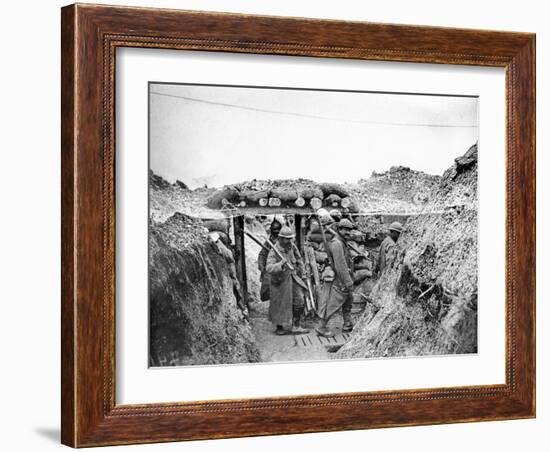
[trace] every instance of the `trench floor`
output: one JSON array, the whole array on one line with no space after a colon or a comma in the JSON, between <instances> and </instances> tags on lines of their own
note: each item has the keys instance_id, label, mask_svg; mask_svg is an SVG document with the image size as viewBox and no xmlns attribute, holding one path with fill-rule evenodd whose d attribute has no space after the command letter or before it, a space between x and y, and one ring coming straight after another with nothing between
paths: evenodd
<instances>
[{"instance_id":1,"label":"trench floor","mask_svg":"<svg viewBox=\"0 0 550 452\"><path fill-rule=\"evenodd\" d=\"M340 313L336 313L330 321L328 326L337 334L332 338L319 337L315 331L318 321L313 318L307 318L302 324L311 331L306 334L291 334L279 336L275 334L275 327L267 318L269 302L252 302L249 307L249 319L263 362L310 361L328 360L333 359L335 352L349 339L350 335L341 331L343 320Z\"/></svg>"}]
</instances>

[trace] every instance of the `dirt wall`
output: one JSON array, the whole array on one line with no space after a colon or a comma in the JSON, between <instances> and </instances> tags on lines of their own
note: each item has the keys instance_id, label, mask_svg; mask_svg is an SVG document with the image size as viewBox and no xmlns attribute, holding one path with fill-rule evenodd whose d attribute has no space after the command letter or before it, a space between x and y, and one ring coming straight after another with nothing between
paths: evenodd
<instances>
[{"instance_id":1,"label":"dirt wall","mask_svg":"<svg viewBox=\"0 0 550 452\"><path fill-rule=\"evenodd\" d=\"M478 279L477 266L478 246L477 191L477 145L473 147L449 169L436 187L423 213L409 217L402 234L397 242L395 256L383 273L371 294L372 301L354 329L351 339L336 355L340 358L359 358L389 356L409 356L457 353L473 353L477 351L477 287Z\"/></svg>"},{"instance_id":2,"label":"dirt wall","mask_svg":"<svg viewBox=\"0 0 550 452\"><path fill-rule=\"evenodd\" d=\"M209 241L207 231L201 222L181 213L176 213L163 223L151 222L150 230L150 364L155 366L164 365L195 365L258 362L260 358L249 323L238 306L233 291L233 286L226 263L215 245Z\"/></svg>"}]
</instances>

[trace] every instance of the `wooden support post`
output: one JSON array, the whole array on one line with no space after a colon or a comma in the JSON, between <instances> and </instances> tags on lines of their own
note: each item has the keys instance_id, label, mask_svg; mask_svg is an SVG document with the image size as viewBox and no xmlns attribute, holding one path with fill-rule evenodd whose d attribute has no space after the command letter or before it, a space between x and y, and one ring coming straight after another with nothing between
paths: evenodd
<instances>
[{"instance_id":1,"label":"wooden support post","mask_svg":"<svg viewBox=\"0 0 550 452\"><path fill-rule=\"evenodd\" d=\"M294 220L295 226L296 240L296 244L299 250L302 255L304 254L303 246L302 225L302 216L299 214L295 214L295 222Z\"/></svg>"},{"instance_id":2,"label":"wooden support post","mask_svg":"<svg viewBox=\"0 0 550 452\"><path fill-rule=\"evenodd\" d=\"M236 262L236 269L237 277L239 280L244 304L248 307L249 297L248 298L246 263L245 253L244 226L244 216L241 215L233 217L233 223L235 239L235 246L237 251Z\"/></svg>"}]
</instances>

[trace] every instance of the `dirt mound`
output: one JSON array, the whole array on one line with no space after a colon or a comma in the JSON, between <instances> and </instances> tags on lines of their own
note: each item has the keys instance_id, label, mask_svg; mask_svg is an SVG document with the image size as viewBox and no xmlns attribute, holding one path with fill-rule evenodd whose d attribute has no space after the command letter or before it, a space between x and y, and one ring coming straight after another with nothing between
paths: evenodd
<instances>
[{"instance_id":1,"label":"dirt mound","mask_svg":"<svg viewBox=\"0 0 550 452\"><path fill-rule=\"evenodd\" d=\"M429 202L432 196L432 192L439 184L442 176L431 175L402 166L396 166L383 173L373 172L370 178L359 180L357 184L349 184L350 197L361 212L409 213L421 212Z\"/></svg>"},{"instance_id":2,"label":"dirt mound","mask_svg":"<svg viewBox=\"0 0 550 452\"><path fill-rule=\"evenodd\" d=\"M212 218L216 217L216 212L211 211L206 205L206 199L216 190L211 188L198 188L194 190L190 190L184 182L178 180L173 184L171 184L161 177L149 171L149 181L150 217L155 221L164 221L176 212L180 212L199 217ZM223 218L223 215L218 216Z\"/></svg>"},{"instance_id":3,"label":"dirt mound","mask_svg":"<svg viewBox=\"0 0 550 452\"><path fill-rule=\"evenodd\" d=\"M154 174L152 170L149 170L149 184L151 189L157 190L161 190L169 188L171 184L165 180L165 179L158 175Z\"/></svg>"},{"instance_id":4,"label":"dirt mound","mask_svg":"<svg viewBox=\"0 0 550 452\"><path fill-rule=\"evenodd\" d=\"M164 223L152 222L150 228L150 361L153 366L168 365L216 364L258 362L260 358L249 323L237 305L226 262L215 245L209 242L207 230L200 221L177 212Z\"/></svg>"},{"instance_id":5,"label":"dirt mound","mask_svg":"<svg viewBox=\"0 0 550 452\"><path fill-rule=\"evenodd\" d=\"M454 166L447 171L435 187L423 213L409 217L402 234L397 243L395 257L385 269L371 294L371 300L363 316L356 326L351 339L338 353L338 358L358 358L388 356L409 356L457 353L473 353L477 351L477 286L478 282L477 265L478 246L477 191L477 146L473 146L465 155L469 163L464 166L465 158L456 159Z\"/></svg>"},{"instance_id":6,"label":"dirt mound","mask_svg":"<svg viewBox=\"0 0 550 452\"><path fill-rule=\"evenodd\" d=\"M439 210L451 208L472 209L477 209L477 165L478 149L476 144L471 147L462 157L455 159L455 164L444 173L441 182L436 188L433 193L433 202L431 207L435 210Z\"/></svg>"}]
</instances>

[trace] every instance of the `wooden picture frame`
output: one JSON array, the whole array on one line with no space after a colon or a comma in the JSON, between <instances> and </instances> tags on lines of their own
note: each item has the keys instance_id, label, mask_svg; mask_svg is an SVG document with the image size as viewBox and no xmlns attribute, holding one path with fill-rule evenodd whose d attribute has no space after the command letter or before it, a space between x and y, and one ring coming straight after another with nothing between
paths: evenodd
<instances>
[{"instance_id":1,"label":"wooden picture frame","mask_svg":"<svg viewBox=\"0 0 550 452\"><path fill-rule=\"evenodd\" d=\"M204 439L492 420L528 418L535 417L535 38L534 34L321 20L75 4L62 8L62 351L62 443L76 447ZM506 74L506 384L499 385L317 395L310 396L133 405L115 405L115 105L115 51L119 46L337 58L504 67Z\"/></svg>"}]
</instances>

